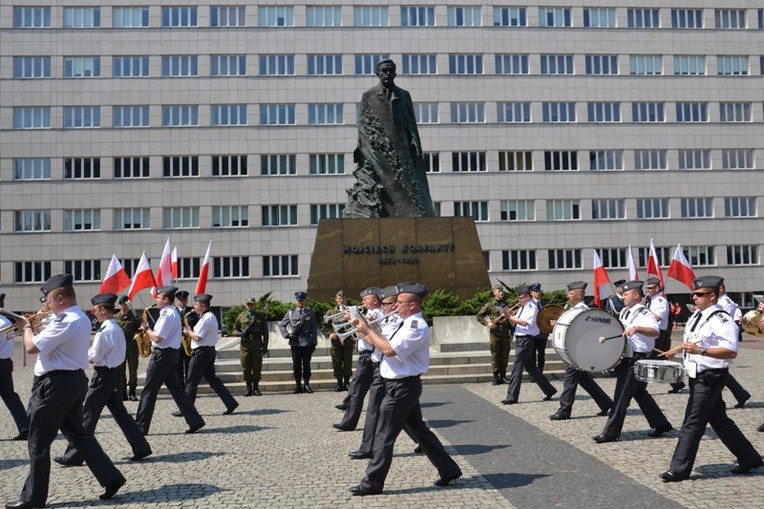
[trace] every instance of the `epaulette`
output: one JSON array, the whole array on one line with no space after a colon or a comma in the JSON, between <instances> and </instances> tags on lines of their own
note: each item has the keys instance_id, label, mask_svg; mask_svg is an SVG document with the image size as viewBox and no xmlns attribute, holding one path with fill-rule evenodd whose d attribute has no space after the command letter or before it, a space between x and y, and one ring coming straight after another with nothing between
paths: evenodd
<instances>
[{"instance_id":1,"label":"epaulette","mask_svg":"<svg viewBox=\"0 0 764 509\"><path fill-rule=\"evenodd\" d=\"M717 317L721 323L728 323L732 318L726 311L722 310L717 310L709 316L709 320L712 317L717 316Z\"/></svg>"},{"instance_id":2,"label":"epaulette","mask_svg":"<svg viewBox=\"0 0 764 509\"><path fill-rule=\"evenodd\" d=\"M64 319L66 317L66 313L63 313L57 317L55 321L55 323L61 323Z\"/></svg>"},{"instance_id":3,"label":"epaulette","mask_svg":"<svg viewBox=\"0 0 764 509\"><path fill-rule=\"evenodd\" d=\"M417 329L418 327L418 320L415 319L411 321L411 328L413 329Z\"/></svg>"}]
</instances>

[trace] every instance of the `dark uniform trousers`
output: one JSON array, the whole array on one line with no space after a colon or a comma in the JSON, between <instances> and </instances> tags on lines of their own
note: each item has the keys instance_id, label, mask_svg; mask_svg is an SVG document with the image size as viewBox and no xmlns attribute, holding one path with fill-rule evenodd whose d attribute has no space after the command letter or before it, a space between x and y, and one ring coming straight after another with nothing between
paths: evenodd
<instances>
[{"instance_id":1,"label":"dark uniform trousers","mask_svg":"<svg viewBox=\"0 0 764 509\"><path fill-rule=\"evenodd\" d=\"M601 388L590 374L569 365L565 369L563 389L560 398L560 411L570 416L578 385L583 389L593 398L595 402L602 411L606 411L612 407L613 401Z\"/></svg>"},{"instance_id":2,"label":"dark uniform trousers","mask_svg":"<svg viewBox=\"0 0 764 509\"><path fill-rule=\"evenodd\" d=\"M671 347L671 335L672 329L670 325L669 328L660 330L659 338L656 338L655 344L655 348L665 351L669 350Z\"/></svg>"},{"instance_id":3,"label":"dark uniform trousers","mask_svg":"<svg viewBox=\"0 0 764 509\"><path fill-rule=\"evenodd\" d=\"M697 379L689 378L690 393L683 424L671 463L670 470L681 476L689 476L692 470L698 447L707 425L709 423L721 441L737 459L740 468L760 464L761 456L743 434L738 427L726 414L726 406L721 396L728 374L728 369L710 369L698 373Z\"/></svg>"},{"instance_id":4,"label":"dark uniform trousers","mask_svg":"<svg viewBox=\"0 0 764 509\"><path fill-rule=\"evenodd\" d=\"M12 374L13 368L13 361L9 358L4 358L0 360L0 396L10 412L19 432L29 429L29 421L26 410L20 398L14 389Z\"/></svg>"},{"instance_id":5,"label":"dark uniform trousers","mask_svg":"<svg viewBox=\"0 0 764 509\"><path fill-rule=\"evenodd\" d=\"M489 347L492 358L492 370L493 374L506 374L510 354L511 340L511 335L501 335L489 334Z\"/></svg>"},{"instance_id":6,"label":"dark uniform trousers","mask_svg":"<svg viewBox=\"0 0 764 509\"><path fill-rule=\"evenodd\" d=\"M156 399L162 384L164 383L181 412L189 427L195 427L204 422L186 393L178 378L176 366L178 362L178 353L177 349L167 348L163 349L155 348L151 355L146 372L146 376L137 411L136 420L144 434L148 434L156 403Z\"/></svg>"},{"instance_id":7,"label":"dark uniform trousers","mask_svg":"<svg viewBox=\"0 0 764 509\"><path fill-rule=\"evenodd\" d=\"M129 391L129 395L135 395L137 384L137 374L139 362L139 355L137 345L132 337L126 340L126 357L124 362L119 366L120 376L120 388L124 394L128 394L124 391Z\"/></svg>"},{"instance_id":8,"label":"dark uniform trousers","mask_svg":"<svg viewBox=\"0 0 764 509\"><path fill-rule=\"evenodd\" d=\"M528 373L537 383L546 396L553 396L557 391L548 380L534 364L531 358L533 352L534 336L519 335L515 336L516 344L515 356L510 377L507 395L507 400L514 401L518 401L520 391L522 374L524 368Z\"/></svg>"},{"instance_id":9,"label":"dark uniform trousers","mask_svg":"<svg viewBox=\"0 0 764 509\"><path fill-rule=\"evenodd\" d=\"M364 351L359 353L355 378L351 382L349 389L349 395L348 406L339 425L344 429L355 429L358 423L363 407L364 400L373 380L374 374L374 364L371 360L371 351Z\"/></svg>"},{"instance_id":10,"label":"dark uniform trousers","mask_svg":"<svg viewBox=\"0 0 764 509\"><path fill-rule=\"evenodd\" d=\"M116 423L120 428L131 447L134 455L143 455L151 452L150 446L133 417L129 415L122 401L122 395L118 388L120 372L118 368L95 367L83 405L83 426L89 432L94 433L100 416L104 407L108 407ZM68 463L80 465L84 462L82 456L78 452L74 444L70 443L64 455Z\"/></svg>"},{"instance_id":11,"label":"dark uniform trousers","mask_svg":"<svg viewBox=\"0 0 764 509\"><path fill-rule=\"evenodd\" d=\"M394 443L405 425L413 437L421 446L428 459L438 471L441 478L455 477L461 474L461 470L445 449L439 440L423 421L419 400L422 390L420 375L405 378L385 380L385 394L381 403L371 459L360 487L382 490L393 459Z\"/></svg>"},{"instance_id":12,"label":"dark uniform trousers","mask_svg":"<svg viewBox=\"0 0 764 509\"><path fill-rule=\"evenodd\" d=\"M240 361L242 368L244 381L250 383L259 384L261 377L263 358L263 344L261 339L253 336L247 336L246 338L242 337L240 344Z\"/></svg>"},{"instance_id":13,"label":"dark uniform trousers","mask_svg":"<svg viewBox=\"0 0 764 509\"><path fill-rule=\"evenodd\" d=\"M177 373L181 385L185 385L188 378L189 372L189 368L191 356L186 355L184 348L182 346L177 350L178 354L178 361L176 365Z\"/></svg>"},{"instance_id":14,"label":"dark uniform trousers","mask_svg":"<svg viewBox=\"0 0 764 509\"><path fill-rule=\"evenodd\" d=\"M290 346L293 368L293 375L295 382L299 385L303 380L306 386L309 384L312 372L310 362L313 354L316 348L316 344L309 346Z\"/></svg>"},{"instance_id":15,"label":"dark uniform trousers","mask_svg":"<svg viewBox=\"0 0 764 509\"><path fill-rule=\"evenodd\" d=\"M41 506L45 504L48 496L50 473L50 447L60 429L65 438L76 447L90 470L103 487L125 479L105 453L92 433L83 426L83 404L88 384L87 378L82 370L70 371L57 370L35 378L33 382L28 409L30 420L28 447L31 467L19 500L33 506Z\"/></svg>"},{"instance_id":16,"label":"dark uniform trousers","mask_svg":"<svg viewBox=\"0 0 764 509\"><path fill-rule=\"evenodd\" d=\"M751 394L741 386L739 382L729 373L727 376L726 386L730 391L738 403L744 403L751 398Z\"/></svg>"},{"instance_id":17,"label":"dark uniform trousers","mask_svg":"<svg viewBox=\"0 0 764 509\"><path fill-rule=\"evenodd\" d=\"M193 350L193 355L189 367L188 378L185 385L186 393L193 404L196 400L198 385L203 377L209 385L223 402L227 410L234 408L238 405L236 401L215 372L215 365L216 351L214 346L202 346Z\"/></svg>"},{"instance_id":18,"label":"dark uniform trousers","mask_svg":"<svg viewBox=\"0 0 764 509\"><path fill-rule=\"evenodd\" d=\"M630 358L624 358L614 369L617 379L614 397L614 405L611 409L608 419L602 434L610 438L619 438L629 405L632 399L636 401L652 429L670 424L651 395L647 392L647 382L642 382L637 379L634 373L633 367L637 361L650 357L647 353L636 353Z\"/></svg>"},{"instance_id":19,"label":"dark uniform trousers","mask_svg":"<svg viewBox=\"0 0 764 509\"><path fill-rule=\"evenodd\" d=\"M543 373L545 362L545 352L548 340L548 334L542 333L534 337L533 344L533 351L531 355L531 362Z\"/></svg>"}]
</instances>

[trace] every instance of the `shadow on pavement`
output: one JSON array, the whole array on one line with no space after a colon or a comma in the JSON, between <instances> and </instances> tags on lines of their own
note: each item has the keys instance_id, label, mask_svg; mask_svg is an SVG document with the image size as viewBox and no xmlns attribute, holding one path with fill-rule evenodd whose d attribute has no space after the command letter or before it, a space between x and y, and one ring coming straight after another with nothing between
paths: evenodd
<instances>
[{"instance_id":1,"label":"shadow on pavement","mask_svg":"<svg viewBox=\"0 0 764 509\"><path fill-rule=\"evenodd\" d=\"M481 444L462 444L458 445L452 445L451 448L455 450L459 456L485 454L494 451L504 449L511 447L509 444L485 445Z\"/></svg>"},{"instance_id":2,"label":"shadow on pavement","mask_svg":"<svg viewBox=\"0 0 764 509\"><path fill-rule=\"evenodd\" d=\"M425 403L420 403L420 407L423 408L433 408L451 404L451 402L423 402Z\"/></svg>"},{"instance_id":3,"label":"shadow on pavement","mask_svg":"<svg viewBox=\"0 0 764 509\"><path fill-rule=\"evenodd\" d=\"M0 461L0 471L12 469L24 465L29 465L29 460L22 460L18 459L16 460L4 460Z\"/></svg>"},{"instance_id":4,"label":"shadow on pavement","mask_svg":"<svg viewBox=\"0 0 764 509\"><path fill-rule=\"evenodd\" d=\"M511 473L497 473L487 474L483 476L495 489L502 489L525 486L532 484L535 480L545 478L550 476L550 474L529 474Z\"/></svg>"},{"instance_id":5,"label":"shadow on pavement","mask_svg":"<svg viewBox=\"0 0 764 509\"><path fill-rule=\"evenodd\" d=\"M184 452L175 454L153 455L143 460L141 463L150 463L163 462L182 463L202 460L216 456L221 456L222 454L203 451L199 451L195 452Z\"/></svg>"},{"instance_id":6,"label":"shadow on pavement","mask_svg":"<svg viewBox=\"0 0 764 509\"><path fill-rule=\"evenodd\" d=\"M471 420L455 420L447 419L445 420L426 420L426 424L431 428L442 428L451 427L466 423L475 422Z\"/></svg>"}]
</instances>

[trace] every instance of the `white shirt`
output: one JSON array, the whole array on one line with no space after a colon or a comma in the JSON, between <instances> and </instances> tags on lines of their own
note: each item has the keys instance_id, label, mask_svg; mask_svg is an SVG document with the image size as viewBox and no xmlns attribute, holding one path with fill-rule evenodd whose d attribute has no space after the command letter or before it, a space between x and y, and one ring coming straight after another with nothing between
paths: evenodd
<instances>
[{"instance_id":1,"label":"white shirt","mask_svg":"<svg viewBox=\"0 0 764 509\"><path fill-rule=\"evenodd\" d=\"M88 360L95 366L102 366L110 368L117 367L123 363L125 359L126 347L125 335L114 319L109 319L103 323L94 338L92 346L88 351Z\"/></svg>"},{"instance_id":2,"label":"white shirt","mask_svg":"<svg viewBox=\"0 0 764 509\"><path fill-rule=\"evenodd\" d=\"M523 320L529 324L526 326L516 325L515 330L515 336L522 335L534 336L538 335L540 331L537 325L537 317L539 309L536 303L532 298L525 305L520 308L515 318Z\"/></svg>"},{"instance_id":3,"label":"white shirt","mask_svg":"<svg viewBox=\"0 0 764 509\"><path fill-rule=\"evenodd\" d=\"M735 321L739 323L742 317L742 313L738 305L725 293L725 294L719 297L717 304L721 306L733 319Z\"/></svg>"},{"instance_id":4,"label":"white shirt","mask_svg":"<svg viewBox=\"0 0 764 509\"><path fill-rule=\"evenodd\" d=\"M218 340L218 322L216 316L210 311L206 311L200 318L192 330L203 339L197 341L192 339L191 343L192 349L195 349L203 346L207 347L211 346L214 347Z\"/></svg>"},{"instance_id":5,"label":"white shirt","mask_svg":"<svg viewBox=\"0 0 764 509\"><path fill-rule=\"evenodd\" d=\"M381 335L389 340L393 336L403 323L402 319L396 314L386 317L381 324ZM371 357L372 361L377 363L381 362L383 355L377 348L372 352Z\"/></svg>"},{"instance_id":6,"label":"white shirt","mask_svg":"<svg viewBox=\"0 0 764 509\"><path fill-rule=\"evenodd\" d=\"M156 322L153 329L156 335L163 339L162 343L158 344L152 341L154 347L162 349L169 348L179 349L181 346L182 327L180 317L173 306L168 306L161 309L159 317Z\"/></svg>"},{"instance_id":7,"label":"white shirt","mask_svg":"<svg viewBox=\"0 0 764 509\"><path fill-rule=\"evenodd\" d=\"M380 366L380 375L386 379L396 379L424 374L429 368L429 328L421 313L418 313L402 320L402 324L390 341L391 347L395 350L396 356L383 356Z\"/></svg>"},{"instance_id":8,"label":"white shirt","mask_svg":"<svg viewBox=\"0 0 764 509\"><path fill-rule=\"evenodd\" d=\"M34 369L34 375L39 376L54 370L67 370L71 371L88 368L88 348L90 340L91 322L78 305L74 305L59 314L45 326L43 330L33 338L33 343L39 351Z\"/></svg>"},{"instance_id":9,"label":"white shirt","mask_svg":"<svg viewBox=\"0 0 764 509\"><path fill-rule=\"evenodd\" d=\"M665 330L668 326L668 322L670 311L669 303L665 298L660 295L656 295L655 297L651 297L649 307L650 311L659 316L659 330Z\"/></svg>"},{"instance_id":10,"label":"white shirt","mask_svg":"<svg viewBox=\"0 0 764 509\"><path fill-rule=\"evenodd\" d=\"M637 304L629 308L625 308L621 311L620 318L625 330L630 326L651 328L660 333L660 331L657 320L647 307L642 304ZM637 333L627 337L627 342L634 352L639 353L647 353L651 352L655 344L655 338L648 337L641 333Z\"/></svg>"},{"instance_id":11,"label":"white shirt","mask_svg":"<svg viewBox=\"0 0 764 509\"><path fill-rule=\"evenodd\" d=\"M7 337L7 333L2 333L4 334L0 334L0 359L7 359L12 358L14 347L14 340ZM13 323L3 315L0 315L0 329L5 328Z\"/></svg>"},{"instance_id":12,"label":"white shirt","mask_svg":"<svg viewBox=\"0 0 764 509\"><path fill-rule=\"evenodd\" d=\"M684 342L700 339L698 345L702 348L721 347L738 352L738 327L728 313L724 312L722 307L718 304L697 312L690 317L685 328ZM698 373L708 369L715 369L726 368L731 364L731 360L714 358L697 354L685 354L686 360L697 363Z\"/></svg>"},{"instance_id":13,"label":"white shirt","mask_svg":"<svg viewBox=\"0 0 764 509\"><path fill-rule=\"evenodd\" d=\"M365 315L366 320L370 322L380 317L385 316L381 308L376 308L367 311ZM359 352L370 351L374 350L374 346L366 342L363 337L359 335L357 343L357 348Z\"/></svg>"}]
</instances>

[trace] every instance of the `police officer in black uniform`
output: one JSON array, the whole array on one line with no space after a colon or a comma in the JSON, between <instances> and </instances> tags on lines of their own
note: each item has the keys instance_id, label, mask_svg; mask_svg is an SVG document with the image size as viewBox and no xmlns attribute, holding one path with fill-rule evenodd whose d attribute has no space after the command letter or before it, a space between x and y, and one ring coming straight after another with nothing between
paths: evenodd
<instances>
[{"instance_id":1,"label":"police officer in black uniform","mask_svg":"<svg viewBox=\"0 0 764 509\"><path fill-rule=\"evenodd\" d=\"M315 313L310 309L306 307L307 293L299 290L295 295L295 305L284 316L279 325L280 331L283 337L288 340L292 354L293 374L296 386L293 392L297 394L302 393L314 393L313 389L310 387L311 369L310 363L317 344L318 327Z\"/></svg>"}]
</instances>

